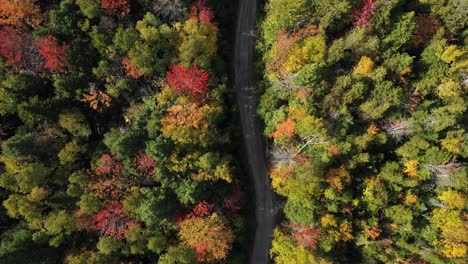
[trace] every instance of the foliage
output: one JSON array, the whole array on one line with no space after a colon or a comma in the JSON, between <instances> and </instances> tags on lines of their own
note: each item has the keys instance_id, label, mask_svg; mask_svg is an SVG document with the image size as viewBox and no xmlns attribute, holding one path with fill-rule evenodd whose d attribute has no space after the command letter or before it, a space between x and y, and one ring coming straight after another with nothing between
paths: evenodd
<instances>
[{"instance_id":1,"label":"foliage","mask_svg":"<svg viewBox=\"0 0 468 264\"><path fill-rule=\"evenodd\" d=\"M69 48L69 45L60 45L55 37L51 35L47 35L47 36L35 42L39 49L39 54L43 56L45 60L44 67L52 71L63 72L67 66L68 60L66 53Z\"/></svg>"},{"instance_id":2,"label":"foliage","mask_svg":"<svg viewBox=\"0 0 468 264\"><path fill-rule=\"evenodd\" d=\"M93 215L94 228L104 235L114 237L120 240L127 237L127 231L129 228L138 224L136 221L130 219L124 211L122 203L115 203L106 207L99 212L94 216Z\"/></svg>"},{"instance_id":3,"label":"foliage","mask_svg":"<svg viewBox=\"0 0 468 264\"><path fill-rule=\"evenodd\" d=\"M187 95L193 98L201 98L205 97L208 90L208 85L209 77L208 73L200 69L199 69L197 65L193 66L190 70L181 65L172 65L169 72L167 74L167 79L169 84L175 91L177 93L181 95Z\"/></svg>"}]
</instances>

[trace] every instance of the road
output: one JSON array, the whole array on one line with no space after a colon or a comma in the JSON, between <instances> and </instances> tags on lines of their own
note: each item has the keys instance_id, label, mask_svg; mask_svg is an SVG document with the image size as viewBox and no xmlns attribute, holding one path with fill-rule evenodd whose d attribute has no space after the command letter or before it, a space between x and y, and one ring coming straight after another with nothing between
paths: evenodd
<instances>
[{"instance_id":1,"label":"road","mask_svg":"<svg viewBox=\"0 0 468 264\"><path fill-rule=\"evenodd\" d=\"M255 39L254 35L256 23L256 12L257 4L256 0L239 0L239 11L237 20L235 56L235 66L234 70L236 90L241 122L244 145L244 150L247 155L249 172L253 180L255 192L256 204L256 228L251 258L250 261L253 264L262 264L270 263L269 252L271 245L273 226L274 228L274 215L272 193L266 167L262 129L257 116L256 111L258 100L258 94L255 85L254 47L255 43Z\"/></svg>"}]
</instances>

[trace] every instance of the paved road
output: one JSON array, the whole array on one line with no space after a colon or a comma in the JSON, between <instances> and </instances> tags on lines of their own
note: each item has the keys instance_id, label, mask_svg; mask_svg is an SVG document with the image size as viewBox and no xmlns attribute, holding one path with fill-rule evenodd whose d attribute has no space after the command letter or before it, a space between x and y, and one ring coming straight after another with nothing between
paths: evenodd
<instances>
[{"instance_id":1,"label":"paved road","mask_svg":"<svg viewBox=\"0 0 468 264\"><path fill-rule=\"evenodd\" d=\"M249 170L250 174L253 179L256 199L256 229L251 259L251 264L263 264L270 263L269 252L271 245L272 233L274 225L274 219L272 193L269 181L267 174L262 131L256 112L258 97L256 90L255 83L254 49L255 39L253 35L256 24L256 0L239 0L239 8L236 35L235 64L235 80L244 144L244 149L247 155Z\"/></svg>"}]
</instances>

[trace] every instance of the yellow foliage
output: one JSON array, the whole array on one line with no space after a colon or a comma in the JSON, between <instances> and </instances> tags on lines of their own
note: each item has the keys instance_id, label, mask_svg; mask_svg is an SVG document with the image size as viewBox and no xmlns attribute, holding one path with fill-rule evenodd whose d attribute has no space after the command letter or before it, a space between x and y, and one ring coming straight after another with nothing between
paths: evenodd
<instances>
[{"instance_id":1,"label":"yellow foliage","mask_svg":"<svg viewBox=\"0 0 468 264\"><path fill-rule=\"evenodd\" d=\"M405 200L405 204L409 205L413 204L417 202L417 198L418 198L415 194L414 195L410 189L406 194Z\"/></svg>"},{"instance_id":2,"label":"yellow foliage","mask_svg":"<svg viewBox=\"0 0 468 264\"><path fill-rule=\"evenodd\" d=\"M353 74L357 75L368 76L374 71L374 63L372 59L366 56L362 56L360 60L354 69Z\"/></svg>"},{"instance_id":3,"label":"yellow foliage","mask_svg":"<svg viewBox=\"0 0 468 264\"><path fill-rule=\"evenodd\" d=\"M341 223L340 226L341 240L344 241L349 241L354 239L354 237L352 234L352 227L351 223Z\"/></svg>"},{"instance_id":4,"label":"yellow foliage","mask_svg":"<svg viewBox=\"0 0 468 264\"><path fill-rule=\"evenodd\" d=\"M315 35L305 39L302 44L297 44L290 52L286 61L283 65L283 71L287 73L291 73L299 71L304 65L312 63L319 63L324 61L324 57L325 53L326 45L325 37L322 35Z\"/></svg>"},{"instance_id":5,"label":"yellow foliage","mask_svg":"<svg viewBox=\"0 0 468 264\"><path fill-rule=\"evenodd\" d=\"M454 243L449 241L445 241L444 246L444 250L443 248L442 253L448 258L461 258L466 256L468 250L468 246L467 248L466 244L460 243Z\"/></svg>"},{"instance_id":6,"label":"yellow foliage","mask_svg":"<svg viewBox=\"0 0 468 264\"><path fill-rule=\"evenodd\" d=\"M326 228L327 227L332 227L337 226L337 220L335 216L331 214L325 214L325 215L321 217L321 223L322 227Z\"/></svg>"},{"instance_id":7,"label":"yellow foliage","mask_svg":"<svg viewBox=\"0 0 468 264\"><path fill-rule=\"evenodd\" d=\"M374 136L378 134L379 132L379 128L374 124L376 123L373 123L368 127L367 132L369 135Z\"/></svg>"},{"instance_id":8,"label":"yellow foliage","mask_svg":"<svg viewBox=\"0 0 468 264\"><path fill-rule=\"evenodd\" d=\"M442 84L437 87L437 95L441 98L452 97L456 96L460 96L462 92L462 88L461 87L458 83L451 81Z\"/></svg>"},{"instance_id":9,"label":"yellow foliage","mask_svg":"<svg viewBox=\"0 0 468 264\"><path fill-rule=\"evenodd\" d=\"M270 176L272 180L271 184L273 189L277 189L282 187L286 181L288 177L292 174L293 171L288 164L282 163L277 166L271 171Z\"/></svg>"},{"instance_id":10,"label":"yellow foliage","mask_svg":"<svg viewBox=\"0 0 468 264\"><path fill-rule=\"evenodd\" d=\"M417 170L419 162L416 160L409 160L404 163L405 168L404 171L409 177L416 177L419 175Z\"/></svg>"},{"instance_id":11,"label":"yellow foliage","mask_svg":"<svg viewBox=\"0 0 468 264\"><path fill-rule=\"evenodd\" d=\"M447 190L438 196L438 199L444 202L448 207L456 209L463 209L465 206L466 202L466 198L462 193L452 190Z\"/></svg>"}]
</instances>

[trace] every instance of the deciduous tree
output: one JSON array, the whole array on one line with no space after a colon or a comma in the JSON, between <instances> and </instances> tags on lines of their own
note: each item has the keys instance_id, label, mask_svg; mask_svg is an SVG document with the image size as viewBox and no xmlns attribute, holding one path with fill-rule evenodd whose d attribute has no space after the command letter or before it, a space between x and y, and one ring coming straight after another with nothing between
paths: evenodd
<instances>
[{"instance_id":1,"label":"deciduous tree","mask_svg":"<svg viewBox=\"0 0 468 264\"><path fill-rule=\"evenodd\" d=\"M114 237L120 240L124 239L127 235L126 232L128 228L139 224L135 221L130 219L128 215L124 211L122 203L116 202L108 206L103 209L93 217L94 227L102 234L108 236Z\"/></svg>"},{"instance_id":2,"label":"deciduous tree","mask_svg":"<svg viewBox=\"0 0 468 264\"><path fill-rule=\"evenodd\" d=\"M192 97L197 98L203 99L206 95L208 88L209 75L206 71L199 69L198 65L194 65L190 70L182 65L172 65L169 72L167 74L167 79L170 86L174 89L176 93L183 95L188 95Z\"/></svg>"},{"instance_id":3,"label":"deciduous tree","mask_svg":"<svg viewBox=\"0 0 468 264\"><path fill-rule=\"evenodd\" d=\"M14 28L9 26L5 26L0 29L0 55L5 58L9 65L13 67L19 67L22 62L24 54L22 47L24 37L19 31Z\"/></svg>"},{"instance_id":4,"label":"deciduous tree","mask_svg":"<svg viewBox=\"0 0 468 264\"><path fill-rule=\"evenodd\" d=\"M37 3L37 0L0 0L0 25L9 25L20 26L24 23L34 27L39 25L41 18L40 9Z\"/></svg>"},{"instance_id":5,"label":"deciduous tree","mask_svg":"<svg viewBox=\"0 0 468 264\"><path fill-rule=\"evenodd\" d=\"M228 252L232 246L234 239L234 235L232 231L229 227L227 221L216 213L211 214L203 217L192 217L184 220L178 224L180 228L179 235L180 239L186 244L195 249L198 261L218 261L226 258Z\"/></svg>"},{"instance_id":6,"label":"deciduous tree","mask_svg":"<svg viewBox=\"0 0 468 264\"><path fill-rule=\"evenodd\" d=\"M108 13L112 15L123 16L127 15L130 11L130 3L126 0L102 0L101 3L102 8Z\"/></svg>"},{"instance_id":7,"label":"deciduous tree","mask_svg":"<svg viewBox=\"0 0 468 264\"><path fill-rule=\"evenodd\" d=\"M68 64L68 57L66 53L69 47L69 46L64 44L60 45L55 37L51 35L47 35L47 36L37 41L36 40L36 44L39 49L39 54L43 56L45 60L44 67L52 71L59 72L63 72Z\"/></svg>"}]
</instances>

